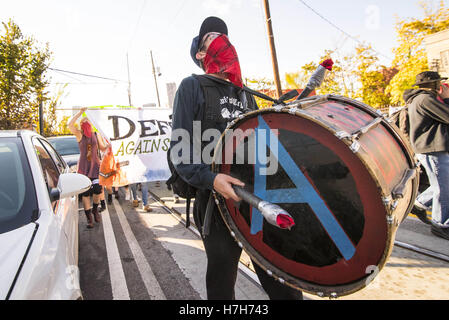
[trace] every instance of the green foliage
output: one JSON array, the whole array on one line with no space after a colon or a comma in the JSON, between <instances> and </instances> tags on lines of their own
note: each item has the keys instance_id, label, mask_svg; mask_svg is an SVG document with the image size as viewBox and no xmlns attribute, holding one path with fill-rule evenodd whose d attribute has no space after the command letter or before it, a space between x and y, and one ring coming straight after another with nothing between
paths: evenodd
<instances>
[{"instance_id":1,"label":"green foliage","mask_svg":"<svg viewBox=\"0 0 449 320\"><path fill-rule=\"evenodd\" d=\"M390 104L390 95L386 92L386 88L391 79L391 70L384 66L379 66L378 62L378 58L370 45L360 45L355 48L356 54L356 67L355 74L360 84L360 86L356 93L356 98L373 107L378 108L387 108Z\"/></svg>"},{"instance_id":2,"label":"green foliage","mask_svg":"<svg viewBox=\"0 0 449 320\"><path fill-rule=\"evenodd\" d=\"M11 20L7 23L2 23L5 32L0 37L0 129L19 129L38 122L38 107L40 102L45 103L48 99L46 89L48 82L45 77L45 73L48 67L50 56L48 45L43 48L38 48L33 37L25 37L18 26Z\"/></svg>"},{"instance_id":3,"label":"green foliage","mask_svg":"<svg viewBox=\"0 0 449 320\"><path fill-rule=\"evenodd\" d=\"M274 97L275 95L274 85L274 81L266 79L266 78L259 79L253 78L249 78L245 79L245 85L254 90L259 91L271 97ZM273 103L264 99L254 96L255 99L259 108L260 109L264 108L271 107Z\"/></svg>"},{"instance_id":4,"label":"green foliage","mask_svg":"<svg viewBox=\"0 0 449 320\"><path fill-rule=\"evenodd\" d=\"M404 90L411 88L418 73L428 70L428 63L424 45L424 40L425 36L444 30L449 28L449 8L445 7L444 1L441 1L436 9L432 8L431 2L427 2L421 1L420 4L424 12L424 18L420 19L416 18L411 18L403 20L398 20L396 25L397 39L398 46L393 51L395 55L394 60L392 65L399 70L387 87L387 91L391 96L392 103L396 105L403 103L402 97Z\"/></svg>"}]
</instances>

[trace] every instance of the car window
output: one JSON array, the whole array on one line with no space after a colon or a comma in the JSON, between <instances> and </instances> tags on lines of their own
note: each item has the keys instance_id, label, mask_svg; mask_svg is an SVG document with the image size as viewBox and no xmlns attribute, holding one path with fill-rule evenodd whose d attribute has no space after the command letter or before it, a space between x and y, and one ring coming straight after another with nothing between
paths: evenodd
<instances>
[{"instance_id":1,"label":"car window","mask_svg":"<svg viewBox=\"0 0 449 320\"><path fill-rule=\"evenodd\" d=\"M21 139L17 138L0 138L0 233L8 232L31 222L37 218L38 213L37 200L30 168Z\"/></svg>"},{"instance_id":2,"label":"car window","mask_svg":"<svg viewBox=\"0 0 449 320\"><path fill-rule=\"evenodd\" d=\"M79 154L80 152L78 143L75 136L72 137L56 138L48 139L48 140L59 154L63 156L70 155Z\"/></svg>"},{"instance_id":3,"label":"car window","mask_svg":"<svg viewBox=\"0 0 449 320\"><path fill-rule=\"evenodd\" d=\"M59 173L63 173L66 167L66 165L65 163L50 144L47 141L40 139L39 140L44 146L52 158L57 167L59 171Z\"/></svg>"},{"instance_id":4,"label":"car window","mask_svg":"<svg viewBox=\"0 0 449 320\"><path fill-rule=\"evenodd\" d=\"M33 144L41 166L49 195L50 197L50 192L52 189L57 187L59 177L60 173L57 167L48 153L41 143L39 139L33 139ZM53 202L52 205L54 206L57 202Z\"/></svg>"}]
</instances>

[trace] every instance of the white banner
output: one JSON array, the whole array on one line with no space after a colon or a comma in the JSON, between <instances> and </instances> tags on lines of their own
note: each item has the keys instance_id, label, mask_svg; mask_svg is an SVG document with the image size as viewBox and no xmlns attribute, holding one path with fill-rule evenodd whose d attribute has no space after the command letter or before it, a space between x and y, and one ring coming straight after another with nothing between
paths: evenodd
<instances>
[{"instance_id":1,"label":"white banner","mask_svg":"<svg viewBox=\"0 0 449 320\"><path fill-rule=\"evenodd\" d=\"M101 134L105 138L111 143L114 157L117 163L123 163L120 167L124 173L129 184L150 181L155 181L166 180L171 176L167 161L167 151L170 145L171 129L171 121L168 116L172 113L172 109L158 108L105 108L101 109L87 109L86 114L93 125Z\"/></svg>"}]
</instances>

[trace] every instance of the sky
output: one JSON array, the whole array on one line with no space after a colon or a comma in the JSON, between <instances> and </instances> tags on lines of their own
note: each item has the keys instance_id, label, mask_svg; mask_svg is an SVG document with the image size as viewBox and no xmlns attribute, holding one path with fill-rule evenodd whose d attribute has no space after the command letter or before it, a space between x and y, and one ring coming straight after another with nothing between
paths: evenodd
<instances>
[{"instance_id":1,"label":"sky","mask_svg":"<svg viewBox=\"0 0 449 320\"><path fill-rule=\"evenodd\" d=\"M48 75L51 82L50 90L54 95L66 82L60 108L69 108L76 106L129 105L128 84L130 79L131 103L135 106L158 102L150 54L151 50L155 65L162 74L156 78L162 108L168 106L166 83L174 83L178 86L182 79L194 73L199 74L203 72L191 61L190 48L192 38L198 34L201 23L207 16L218 16L226 22L230 40L236 48L244 78L274 78L262 0L25 0L3 1L0 7L0 21L5 22L11 19L20 27L24 35L32 36L41 47L47 42L52 53L51 68L114 79L113 81L49 70ZM380 63L389 65L396 39L395 24L398 18L421 17L423 13L416 0L270 0L271 18L281 80L286 73L299 71L301 66L312 61L318 62L324 50L337 48L342 52L350 52L357 43L350 36L370 44L379 53ZM431 0L436 5L440 0ZM0 34L5 31L0 25ZM449 7L449 0L444 3Z\"/></svg>"}]
</instances>

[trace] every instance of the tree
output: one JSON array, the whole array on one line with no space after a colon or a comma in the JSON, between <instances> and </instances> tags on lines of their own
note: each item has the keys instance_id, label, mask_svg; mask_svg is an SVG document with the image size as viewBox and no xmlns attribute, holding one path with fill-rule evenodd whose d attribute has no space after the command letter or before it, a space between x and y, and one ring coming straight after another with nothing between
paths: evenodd
<instances>
[{"instance_id":1,"label":"tree","mask_svg":"<svg viewBox=\"0 0 449 320\"><path fill-rule=\"evenodd\" d=\"M360 85L360 86L356 92L356 97L368 105L377 108L385 108L389 106L391 101L390 96L386 91L387 86L391 80L392 76L395 72L395 70L378 64L378 58L371 45L361 44L355 48L356 66L355 75Z\"/></svg>"},{"instance_id":2,"label":"tree","mask_svg":"<svg viewBox=\"0 0 449 320\"><path fill-rule=\"evenodd\" d=\"M35 40L31 37L25 37L18 26L11 19L6 23L2 23L5 33L0 36L0 129L19 129L30 126L33 123L37 124L38 120L38 109L40 103L46 103L49 99L46 89L49 83L45 76L49 63L51 54L47 44L42 48L38 47Z\"/></svg>"},{"instance_id":3,"label":"tree","mask_svg":"<svg viewBox=\"0 0 449 320\"><path fill-rule=\"evenodd\" d=\"M446 8L443 0L441 0L437 8L433 9L430 1L421 1L420 4L424 12L424 19L412 18L398 21L396 25L397 39L398 45L393 51L395 56L391 67L397 68L399 71L393 78L387 88L387 93L391 94L391 102L396 105L403 103L402 97L404 90L411 88L418 73L428 70L428 62L423 41L426 36L449 28L449 8Z\"/></svg>"},{"instance_id":4,"label":"tree","mask_svg":"<svg viewBox=\"0 0 449 320\"><path fill-rule=\"evenodd\" d=\"M348 96L352 98L354 95L354 79L352 71L354 67L354 55L347 55L340 59L334 59L334 65L332 71L327 73L322 85L315 90L318 95L332 94ZM286 73L285 76L287 87L292 89L297 88L303 89L307 84L311 76L318 66L319 64L315 62L309 62L301 67L299 72L290 73ZM326 50L320 58L320 62L336 55L335 51Z\"/></svg>"}]
</instances>

